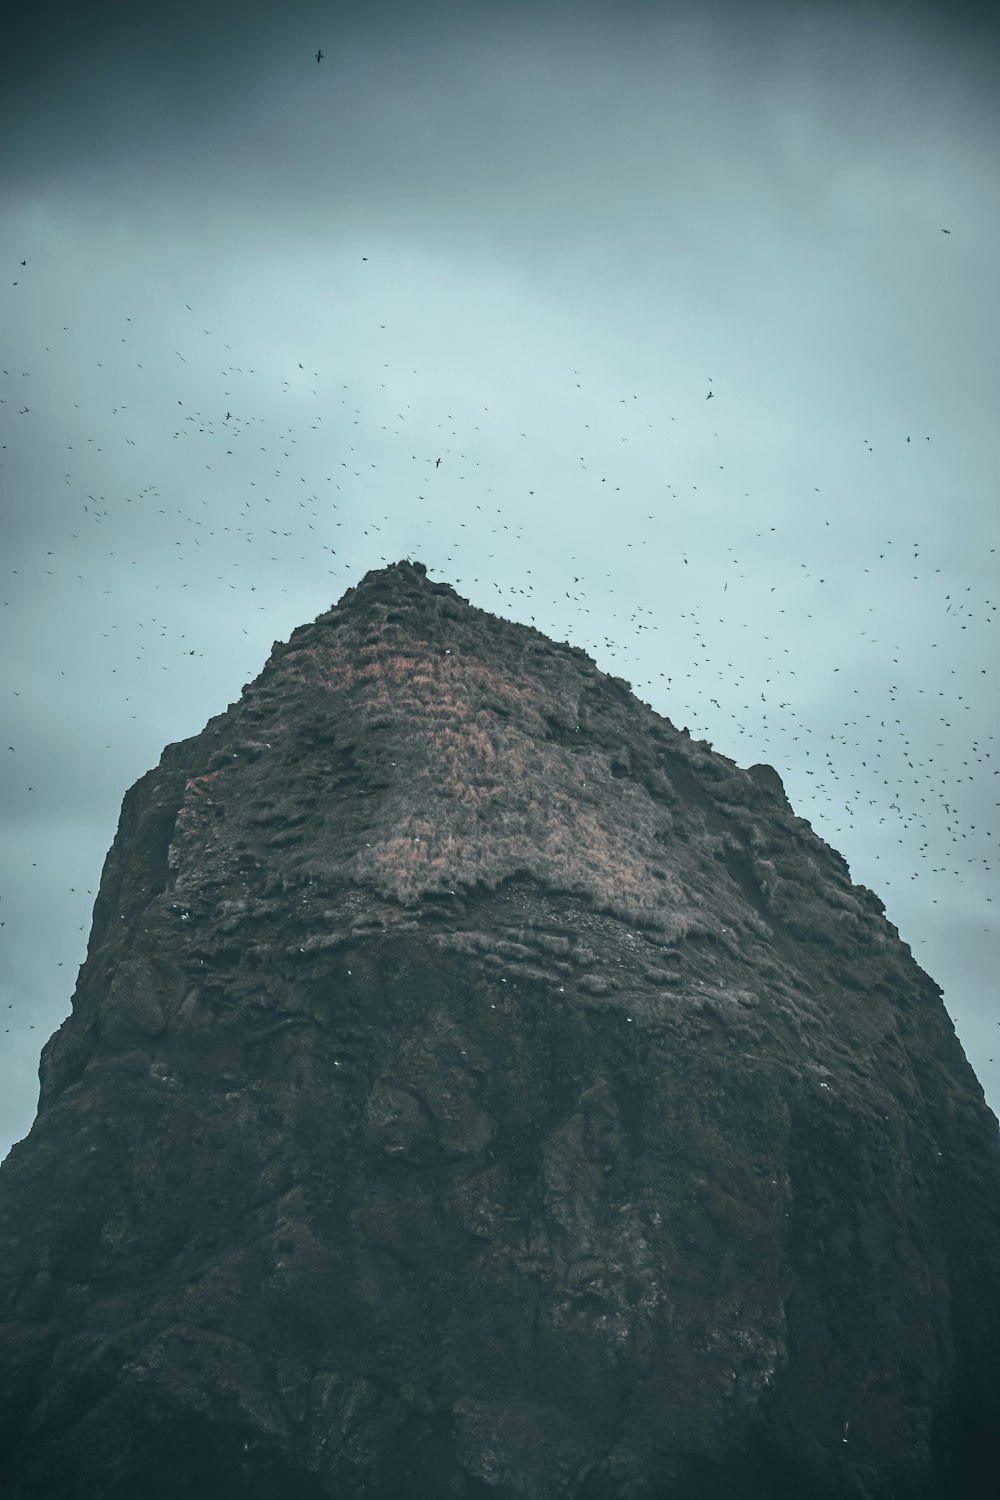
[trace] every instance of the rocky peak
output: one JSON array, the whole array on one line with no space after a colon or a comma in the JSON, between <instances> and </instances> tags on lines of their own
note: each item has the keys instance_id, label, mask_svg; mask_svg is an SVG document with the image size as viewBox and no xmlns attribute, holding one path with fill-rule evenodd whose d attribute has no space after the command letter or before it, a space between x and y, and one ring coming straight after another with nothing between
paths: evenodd
<instances>
[{"instance_id":1,"label":"rocky peak","mask_svg":"<svg viewBox=\"0 0 1000 1500\"><path fill-rule=\"evenodd\" d=\"M659 716L579 650L475 608L412 562L370 573L333 608L280 644L238 702L163 758L125 797L69 1019L44 1050L39 1119L0 1171L0 1475L14 1500L53 1495L293 1494L394 1500L405 1492L477 1500L676 1500L693 1495L972 1496L992 1440L991 1403L998 1399L1000 1153L996 1128L932 981L843 860L792 812L773 767L743 769Z\"/></svg>"}]
</instances>

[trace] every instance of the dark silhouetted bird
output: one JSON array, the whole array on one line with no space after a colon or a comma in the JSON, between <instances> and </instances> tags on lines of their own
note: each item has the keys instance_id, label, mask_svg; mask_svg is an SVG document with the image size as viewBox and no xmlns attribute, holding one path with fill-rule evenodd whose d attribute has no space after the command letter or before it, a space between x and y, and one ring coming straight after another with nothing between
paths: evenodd
<instances>
[{"instance_id":1,"label":"dark silhouetted bird","mask_svg":"<svg viewBox=\"0 0 1000 1500\"><path fill-rule=\"evenodd\" d=\"M441 460L440 456L436 460L435 467L436 467L440 466Z\"/></svg>"},{"instance_id":2,"label":"dark silhouetted bird","mask_svg":"<svg viewBox=\"0 0 1000 1500\"><path fill-rule=\"evenodd\" d=\"M944 234L949 234L952 232L946 228L942 228L941 232L946 233Z\"/></svg>"},{"instance_id":3,"label":"dark silhouetted bird","mask_svg":"<svg viewBox=\"0 0 1000 1500\"><path fill-rule=\"evenodd\" d=\"M706 397L706 399L712 399L714 394L714 393L710 391Z\"/></svg>"},{"instance_id":4,"label":"dark silhouetted bird","mask_svg":"<svg viewBox=\"0 0 1000 1500\"><path fill-rule=\"evenodd\" d=\"M323 55L321 49L319 49L315 55L317 63L321 62Z\"/></svg>"}]
</instances>

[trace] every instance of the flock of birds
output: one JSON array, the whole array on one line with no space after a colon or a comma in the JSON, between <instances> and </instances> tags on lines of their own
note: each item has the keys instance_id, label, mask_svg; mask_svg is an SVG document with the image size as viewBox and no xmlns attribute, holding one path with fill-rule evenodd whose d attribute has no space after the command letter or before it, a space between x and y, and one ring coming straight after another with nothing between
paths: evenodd
<instances>
[{"instance_id":1,"label":"flock of birds","mask_svg":"<svg viewBox=\"0 0 1000 1500\"><path fill-rule=\"evenodd\" d=\"M907 563L939 618L942 654L955 662L954 639L971 629L987 664L949 668L950 679L931 677L913 725L904 648L860 631L862 655L887 672L884 700L877 706L843 673L840 723L820 730L792 644L836 570L824 544L772 583L761 579L782 523L745 528L739 551L709 536L700 554L663 534L664 509L631 513L620 474L611 475L616 521L597 551L610 566L598 576L580 531L566 524L560 559L546 557L537 523L546 509L530 482L495 505L494 488L472 472L487 462L498 428L481 418L463 431L460 419L420 393L418 369L407 374L412 401L389 413L406 381L385 361L376 392L340 383L333 409L327 376L300 363L282 381L246 365L184 303L170 422L155 397L139 396L148 361L132 359L136 327L128 314L118 335L131 368L97 360L101 385L116 384L120 394L97 433L67 444L66 501L34 555L34 574L8 569L7 609L51 578L56 601L97 574L108 581L94 615L108 641L105 717L142 715L159 674L214 651L211 639L178 628L195 618L183 595L214 598L215 608L246 619L298 593L303 575L338 580L312 612L325 607L369 568L405 553L420 558L484 607L483 588L495 590L506 613L586 648L606 670L653 670L642 683L660 711L678 719L677 707L741 765L771 756L788 782L789 758L809 781L811 801L791 800L832 843L835 832L892 825L896 842L913 852L911 878L992 876L995 866L994 827L1000 796L992 735L964 732L975 695L993 691L989 654L998 605L975 583L944 589L918 542L888 537L857 564L862 573L897 580ZM565 497L587 494L585 525L607 510L607 443L581 417L579 467L564 476ZM688 608L643 604L627 569L630 551L659 551L692 574L675 595ZM139 397L144 423L171 429L179 460L129 495L120 479L143 462L126 417ZM0 408L26 424L15 435L19 452L40 451L52 440L52 425L27 429L37 410L26 398L33 372L4 369ZM134 587L122 589L126 611L114 620L114 592L122 587L122 551L130 547L147 555L128 562L149 572L140 611ZM619 442L661 442L632 391ZM45 795L37 773L29 765L7 776L15 797ZM680 491L663 481L671 503L690 509L697 484ZM49 372L59 363L59 349L44 345ZM72 436L72 419L61 411L56 426ZM391 497L408 471L409 493ZM529 437L520 430L502 437L509 444ZM566 385L584 389L577 369ZM4 753L19 758L14 735ZM198 393L212 390L215 410ZM284 400L292 416L275 418ZM711 376L705 402L717 397Z\"/></svg>"}]
</instances>

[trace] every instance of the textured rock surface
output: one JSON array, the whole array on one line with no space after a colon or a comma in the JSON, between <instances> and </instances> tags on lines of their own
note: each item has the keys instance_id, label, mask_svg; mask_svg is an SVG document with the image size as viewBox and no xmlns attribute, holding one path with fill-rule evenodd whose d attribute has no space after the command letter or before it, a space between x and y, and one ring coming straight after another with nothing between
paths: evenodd
<instances>
[{"instance_id":1,"label":"textured rock surface","mask_svg":"<svg viewBox=\"0 0 1000 1500\"><path fill-rule=\"evenodd\" d=\"M381 570L280 647L238 703L163 758L126 796L70 1018L44 1049L39 1118L0 1171L0 1487L9 1500L56 1496L428 1500L658 1500L832 1495L902 1500L984 1494L1000 1392L1000 1154L996 1127L933 983L844 863L791 809L771 767L741 768L673 728L577 651L474 609L414 564Z\"/></svg>"}]
</instances>

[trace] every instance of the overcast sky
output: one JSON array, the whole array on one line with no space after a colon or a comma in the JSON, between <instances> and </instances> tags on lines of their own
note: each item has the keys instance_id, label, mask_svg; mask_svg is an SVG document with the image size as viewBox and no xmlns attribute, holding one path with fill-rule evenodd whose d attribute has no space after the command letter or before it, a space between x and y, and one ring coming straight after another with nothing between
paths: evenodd
<instances>
[{"instance_id":1,"label":"overcast sky","mask_svg":"<svg viewBox=\"0 0 1000 1500\"><path fill-rule=\"evenodd\" d=\"M936 981L993 1109L1000 1107L997 850L1000 833L1000 512L997 475L1000 79L996 32L970 7L780 4L249 4L36 6L7 37L0 73L0 450L3 758L0 899L0 1155L31 1126L40 1046L66 1015L123 794L170 743L197 732L260 672L273 643L330 606L369 569L410 556L478 605L581 646L663 715L742 764L775 765L793 805L886 903L888 916Z\"/></svg>"}]
</instances>

